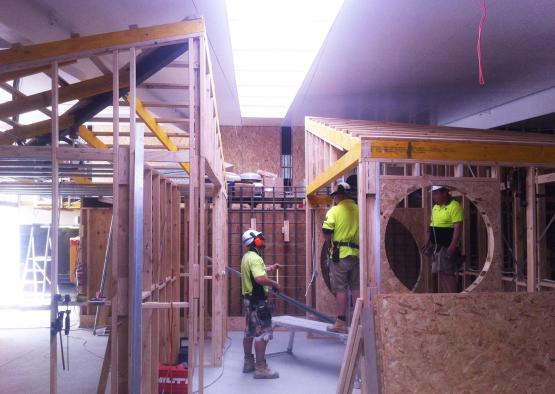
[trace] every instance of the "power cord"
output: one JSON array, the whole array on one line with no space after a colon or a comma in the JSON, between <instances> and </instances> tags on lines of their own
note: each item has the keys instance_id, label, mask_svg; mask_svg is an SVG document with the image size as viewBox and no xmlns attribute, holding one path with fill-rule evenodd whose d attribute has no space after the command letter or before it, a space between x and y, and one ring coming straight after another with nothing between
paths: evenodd
<instances>
[{"instance_id":1,"label":"power cord","mask_svg":"<svg viewBox=\"0 0 555 394\"><path fill-rule=\"evenodd\" d=\"M104 357L97 354L88 349L86 345L88 342L87 340L82 337L75 336L71 336L70 334L69 338L73 339L80 340L82 341L82 345L84 350L95 357L103 360L104 358Z\"/></svg>"},{"instance_id":2,"label":"power cord","mask_svg":"<svg viewBox=\"0 0 555 394\"><path fill-rule=\"evenodd\" d=\"M232 345L232 341L231 337L227 336L225 337L228 339L229 343L225 349L223 354L222 361L223 359L222 365L222 369L219 375L211 382L203 387L203 391L204 390L208 388L213 385L220 380L224 373L225 369L225 355L231 346ZM199 390L193 392L193 394L198 394Z\"/></svg>"}]
</instances>

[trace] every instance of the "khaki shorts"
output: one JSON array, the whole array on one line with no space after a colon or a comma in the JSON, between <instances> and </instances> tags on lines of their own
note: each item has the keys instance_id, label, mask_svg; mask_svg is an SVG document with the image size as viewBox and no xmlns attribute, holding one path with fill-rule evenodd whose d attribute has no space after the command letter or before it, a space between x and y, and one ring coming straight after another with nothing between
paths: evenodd
<instances>
[{"instance_id":1,"label":"khaki shorts","mask_svg":"<svg viewBox=\"0 0 555 394\"><path fill-rule=\"evenodd\" d=\"M450 274L454 274L458 270L461 257L459 249L457 247L455 254L452 256L448 255L446 247L441 246L435 250L432 256L432 273L436 273L440 272Z\"/></svg>"},{"instance_id":2,"label":"khaki shorts","mask_svg":"<svg viewBox=\"0 0 555 394\"><path fill-rule=\"evenodd\" d=\"M334 293L344 291L346 291L348 287L352 290L359 290L360 285L359 272L359 256L348 256L345 258L341 259L336 263L331 263L330 268L330 276L331 288Z\"/></svg>"}]
</instances>

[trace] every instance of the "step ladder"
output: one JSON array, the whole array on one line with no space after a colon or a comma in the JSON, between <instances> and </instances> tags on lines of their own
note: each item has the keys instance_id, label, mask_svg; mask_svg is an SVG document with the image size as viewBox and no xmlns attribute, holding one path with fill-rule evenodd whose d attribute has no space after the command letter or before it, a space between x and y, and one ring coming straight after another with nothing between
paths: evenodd
<instances>
[{"instance_id":1,"label":"step ladder","mask_svg":"<svg viewBox=\"0 0 555 394\"><path fill-rule=\"evenodd\" d=\"M48 264L51 262L51 249L50 226L47 227L47 233L45 242L44 255L37 255L35 245L35 226L31 225L29 240L27 252L22 278L22 284L24 292L31 285L34 294L42 293L44 295L46 292L46 285L51 283L51 282L47 275Z\"/></svg>"}]
</instances>

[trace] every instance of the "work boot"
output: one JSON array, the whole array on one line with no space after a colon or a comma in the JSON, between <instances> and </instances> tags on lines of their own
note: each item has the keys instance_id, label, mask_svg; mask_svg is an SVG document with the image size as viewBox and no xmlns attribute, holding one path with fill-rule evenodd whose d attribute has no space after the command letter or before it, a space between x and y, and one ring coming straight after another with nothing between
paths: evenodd
<instances>
[{"instance_id":1,"label":"work boot","mask_svg":"<svg viewBox=\"0 0 555 394\"><path fill-rule=\"evenodd\" d=\"M245 355L244 360L243 373L249 373L255 371L255 364L254 355L252 354L247 354L249 355Z\"/></svg>"},{"instance_id":2,"label":"work boot","mask_svg":"<svg viewBox=\"0 0 555 394\"><path fill-rule=\"evenodd\" d=\"M345 321L338 319L336 319L335 323L332 325L326 327L327 331L332 332L344 334L348 334L348 328Z\"/></svg>"},{"instance_id":3,"label":"work boot","mask_svg":"<svg viewBox=\"0 0 555 394\"><path fill-rule=\"evenodd\" d=\"M265 360L262 361L257 361L255 370L254 379L274 379L279 378L279 373L274 371L269 368Z\"/></svg>"}]
</instances>

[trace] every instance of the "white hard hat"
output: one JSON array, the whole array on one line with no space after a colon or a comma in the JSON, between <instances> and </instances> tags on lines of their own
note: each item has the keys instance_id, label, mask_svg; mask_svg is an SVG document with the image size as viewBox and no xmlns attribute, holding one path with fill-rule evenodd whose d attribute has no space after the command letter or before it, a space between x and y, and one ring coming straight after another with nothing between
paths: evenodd
<instances>
[{"instance_id":1,"label":"white hard hat","mask_svg":"<svg viewBox=\"0 0 555 394\"><path fill-rule=\"evenodd\" d=\"M434 191L443 190L441 189L447 190L447 187L440 185L435 185L433 186L432 186L431 190Z\"/></svg>"},{"instance_id":2,"label":"white hard hat","mask_svg":"<svg viewBox=\"0 0 555 394\"><path fill-rule=\"evenodd\" d=\"M262 232L253 229L249 229L244 232L242 236L242 241L243 245L247 247L253 242L256 237L262 234Z\"/></svg>"},{"instance_id":3,"label":"white hard hat","mask_svg":"<svg viewBox=\"0 0 555 394\"><path fill-rule=\"evenodd\" d=\"M336 195L342 194L343 195L348 195L351 191L351 187L348 183L344 182L339 182L337 185L337 190L330 194L331 198L332 197Z\"/></svg>"}]
</instances>

